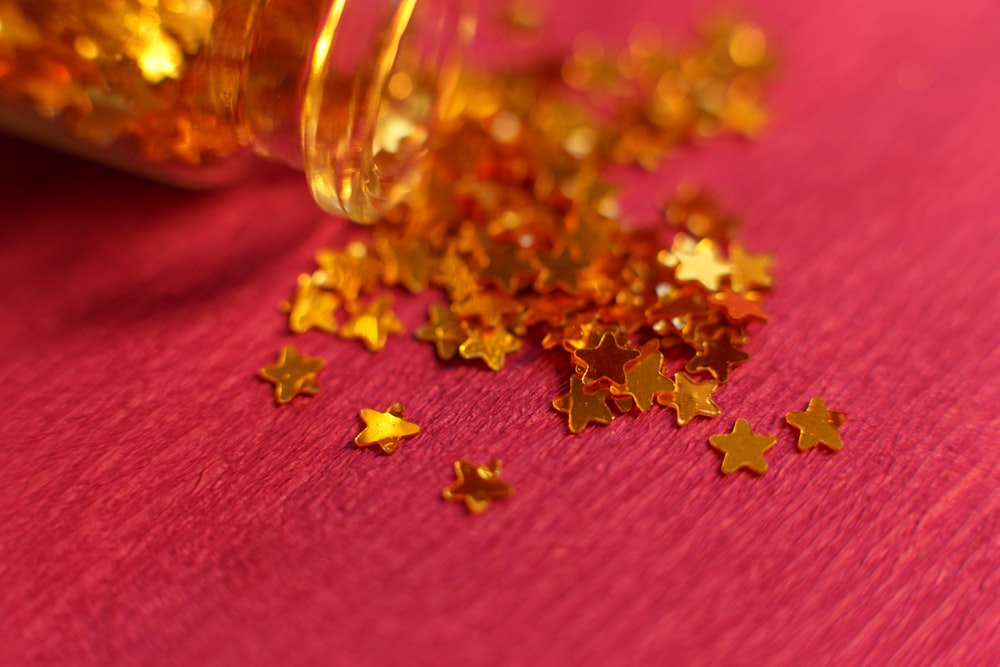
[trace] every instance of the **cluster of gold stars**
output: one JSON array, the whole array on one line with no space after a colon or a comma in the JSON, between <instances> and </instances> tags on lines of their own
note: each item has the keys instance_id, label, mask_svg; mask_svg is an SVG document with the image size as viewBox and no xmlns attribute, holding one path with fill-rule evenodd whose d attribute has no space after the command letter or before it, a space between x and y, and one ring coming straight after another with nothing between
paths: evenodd
<instances>
[{"instance_id":1,"label":"cluster of gold stars","mask_svg":"<svg viewBox=\"0 0 1000 667\"><path fill-rule=\"evenodd\" d=\"M438 287L448 302L432 304L415 337L430 344L441 361L474 360L497 372L509 356L531 340L569 355L569 391L551 402L575 434L592 424L609 424L623 413L671 409L680 427L699 417L717 417L722 413L713 395L749 357L746 347L752 327L767 320L763 294L773 285L770 255L749 251L736 237L738 223L703 190L683 183L664 206L660 219L639 224L623 218L615 187L604 178L611 164L631 164L652 170L678 146L722 134L756 136L767 116L759 104L762 80L770 62L763 33L751 24L730 21L710 25L693 48L669 49L652 29L642 27L623 50L615 53L586 37L564 63L539 63L521 71L465 72L427 154L426 177L371 230L368 239L317 252L315 271L300 276L293 298L283 305L292 332L316 329L359 341L374 352L403 329L391 308L391 288L415 294ZM464 502L474 514L512 489L499 479L499 461L484 465L455 462L456 482L443 492L446 499ZM741 418L730 433L712 436L710 445L724 453L723 474L745 467L762 474L767 468L763 453L776 442L773 436L755 434ZM420 427L404 420L401 403L382 411L363 409L364 429L355 440L358 446L378 445L388 454ZM789 413L788 422L801 429L800 448L823 444L838 450L841 414L828 412L817 397L805 413Z\"/></svg>"}]
</instances>

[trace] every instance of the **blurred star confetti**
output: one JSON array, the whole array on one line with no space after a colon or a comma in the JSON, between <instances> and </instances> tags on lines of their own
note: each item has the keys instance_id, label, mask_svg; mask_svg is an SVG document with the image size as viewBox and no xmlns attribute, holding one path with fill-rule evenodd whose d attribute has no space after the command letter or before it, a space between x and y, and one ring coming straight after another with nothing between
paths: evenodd
<instances>
[{"instance_id":1,"label":"blurred star confetti","mask_svg":"<svg viewBox=\"0 0 1000 667\"><path fill-rule=\"evenodd\" d=\"M485 465L476 465L467 461L462 460L454 462L454 468L456 480L453 484L445 488L441 496L447 501L464 502L471 513L478 514L484 511L489 505L491 501L511 495L514 491L513 487L500 479L501 462L497 459Z\"/></svg>"},{"instance_id":2,"label":"blurred star confetti","mask_svg":"<svg viewBox=\"0 0 1000 667\"><path fill-rule=\"evenodd\" d=\"M285 346L279 354L276 364L262 368L259 374L262 379L275 385L275 399L278 404L283 404L289 402L297 395L311 395L319 392L319 387L316 381L316 376L326 363L322 358L312 358L301 356L293 346Z\"/></svg>"},{"instance_id":3,"label":"blurred star confetti","mask_svg":"<svg viewBox=\"0 0 1000 667\"><path fill-rule=\"evenodd\" d=\"M822 398L816 395L809 402L805 412L791 412L786 415L786 422L799 430L798 448L803 451L813 448L821 444L833 451L839 451L843 445L841 437L838 431L846 419L844 413L828 410Z\"/></svg>"},{"instance_id":4,"label":"blurred star confetti","mask_svg":"<svg viewBox=\"0 0 1000 667\"><path fill-rule=\"evenodd\" d=\"M365 447L377 444L385 454L391 454L396 450L402 438L414 436L420 432L420 425L404 420L404 405L400 402L396 402L383 412L367 408L362 409L359 416L365 424L365 428L357 435L354 441L358 447Z\"/></svg>"}]
</instances>

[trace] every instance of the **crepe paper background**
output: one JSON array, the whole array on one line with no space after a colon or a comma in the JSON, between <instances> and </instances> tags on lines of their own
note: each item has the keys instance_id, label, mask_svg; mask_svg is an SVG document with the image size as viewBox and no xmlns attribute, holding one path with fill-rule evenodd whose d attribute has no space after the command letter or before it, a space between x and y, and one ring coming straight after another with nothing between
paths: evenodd
<instances>
[{"instance_id":1,"label":"crepe paper background","mask_svg":"<svg viewBox=\"0 0 1000 667\"><path fill-rule=\"evenodd\" d=\"M568 383L566 357L530 346L497 375L473 365L438 363L430 346L397 336L382 355L316 332L293 338L276 308L319 247L359 232L316 211L298 174L266 166L234 188L204 193L180 192L9 139L0 140L0 659L5 665L530 665L885 665L983 665L1000 663L1000 474L998 470L1000 235L1000 88L996 2L746 0L736 9L762 23L781 55L782 69L769 92L774 124L758 144L726 140L680 155L658 175L629 177L635 201L669 193L682 175L697 178L742 216L747 247L777 253L777 283L768 305L773 320L751 336L752 359L718 395L724 417L678 429L665 409L572 436L548 404ZM554 9L548 49L563 51L582 27L622 41L633 23L648 18L679 38L713 2L579 2ZM500 459L517 494L475 518L439 498L455 458ZM288 343L328 360L318 396L280 408L254 373ZM728 430L739 415L778 438L766 476L722 476L707 435ZM798 453L782 416L819 394L849 415L841 454ZM397 399L425 429L390 458L352 447L360 407L385 407ZM400 298L398 312L411 329L422 321L426 299Z\"/></svg>"}]
</instances>

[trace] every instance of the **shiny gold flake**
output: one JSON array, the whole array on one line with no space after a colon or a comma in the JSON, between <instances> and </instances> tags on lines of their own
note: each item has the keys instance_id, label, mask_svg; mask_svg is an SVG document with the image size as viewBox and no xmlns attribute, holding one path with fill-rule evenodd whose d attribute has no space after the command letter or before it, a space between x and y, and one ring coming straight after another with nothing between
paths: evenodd
<instances>
[{"instance_id":1,"label":"shiny gold flake","mask_svg":"<svg viewBox=\"0 0 1000 667\"><path fill-rule=\"evenodd\" d=\"M776 443L776 437L769 435L758 435L753 433L746 419L738 418L731 433L710 436L709 441L710 445L724 454L721 470L723 474L729 474L744 467L758 474L766 473L768 467L763 454Z\"/></svg>"},{"instance_id":2,"label":"shiny gold flake","mask_svg":"<svg viewBox=\"0 0 1000 667\"><path fill-rule=\"evenodd\" d=\"M803 451L807 450L821 444L834 451L839 451L843 445L841 437L838 432L839 428L845 421L845 417L843 413L828 410L822 398L817 396L811 399L805 412L791 412L786 415L786 422L799 430L798 448Z\"/></svg>"},{"instance_id":3,"label":"shiny gold flake","mask_svg":"<svg viewBox=\"0 0 1000 667\"><path fill-rule=\"evenodd\" d=\"M276 364L262 368L259 374L262 379L275 385L275 399L278 404L283 404L292 400L295 396L315 394L320 389L315 378L326 362L320 358L303 357L291 346L285 346L279 354Z\"/></svg>"},{"instance_id":4,"label":"shiny gold flake","mask_svg":"<svg viewBox=\"0 0 1000 667\"><path fill-rule=\"evenodd\" d=\"M454 462L454 470L457 481L443 490L442 495L446 501L459 502L464 502L468 510L473 514L478 514L484 511L489 505L491 501L511 495L514 491L512 486L500 479L501 467L501 462L496 460L484 465L477 465L463 460Z\"/></svg>"},{"instance_id":5,"label":"shiny gold flake","mask_svg":"<svg viewBox=\"0 0 1000 667\"><path fill-rule=\"evenodd\" d=\"M402 403L396 402L383 412L367 408L360 410L360 417L365 424L365 428L357 435L354 441L358 447L378 445L386 455L393 453L397 448L401 439L415 435L420 432L420 425L404 420L404 407Z\"/></svg>"}]
</instances>

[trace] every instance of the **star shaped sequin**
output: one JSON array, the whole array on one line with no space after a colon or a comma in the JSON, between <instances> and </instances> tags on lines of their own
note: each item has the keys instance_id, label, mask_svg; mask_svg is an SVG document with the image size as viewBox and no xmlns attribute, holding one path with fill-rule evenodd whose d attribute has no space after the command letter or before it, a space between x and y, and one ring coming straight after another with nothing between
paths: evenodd
<instances>
[{"instance_id":1,"label":"star shaped sequin","mask_svg":"<svg viewBox=\"0 0 1000 667\"><path fill-rule=\"evenodd\" d=\"M731 433L709 436L709 442L712 447L724 453L721 469L723 474L729 474L743 467L747 468L758 474L764 474L767 470L767 464L763 453L776 443L775 436L754 434L745 418L738 418Z\"/></svg>"},{"instance_id":2,"label":"star shaped sequin","mask_svg":"<svg viewBox=\"0 0 1000 667\"><path fill-rule=\"evenodd\" d=\"M672 380L662 374L663 353L654 351L638 361L632 362L625 370L626 381L624 390L616 387L611 388L612 393L631 396L639 410L643 412L648 411L652 406L656 395L674 391L674 384Z\"/></svg>"},{"instance_id":3,"label":"star shaped sequin","mask_svg":"<svg viewBox=\"0 0 1000 667\"><path fill-rule=\"evenodd\" d=\"M720 382L724 383L728 381L731 369L735 366L746 362L750 358L748 354L734 347L727 336L720 336L703 342L697 354L686 366L687 370L694 372L701 371L708 371Z\"/></svg>"},{"instance_id":4,"label":"star shaped sequin","mask_svg":"<svg viewBox=\"0 0 1000 667\"><path fill-rule=\"evenodd\" d=\"M674 392L660 394L657 398L657 402L662 405L674 408L676 412L677 425L683 426L690 422L695 416L718 417L721 413L720 407L712 400L712 395L718 386L718 382L711 380L696 382L683 372L677 372L674 378Z\"/></svg>"},{"instance_id":5,"label":"star shaped sequin","mask_svg":"<svg viewBox=\"0 0 1000 667\"><path fill-rule=\"evenodd\" d=\"M311 395L317 393L319 389L316 379L318 372L325 366L325 361L320 358L303 357L291 346L285 346L279 354L276 364L262 368L259 374L262 379L275 385L275 396L277 404L283 404L288 402L298 395Z\"/></svg>"},{"instance_id":6,"label":"star shaped sequin","mask_svg":"<svg viewBox=\"0 0 1000 667\"><path fill-rule=\"evenodd\" d=\"M360 411L360 417L364 422L366 426L356 437L354 441L358 447L377 445L387 454L391 454L396 450L401 439L415 435L420 432L420 426L404 419L404 407L402 403L396 402L383 413L366 407Z\"/></svg>"},{"instance_id":7,"label":"star shaped sequin","mask_svg":"<svg viewBox=\"0 0 1000 667\"><path fill-rule=\"evenodd\" d=\"M817 396L810 399L806 412L791 412L786 415L786 422L799 430L798 448L803 451L807 450L821 444L834 451L839 451L843 445L838 429L844 421L843 413L829 411L822 398Z\"/></svg>"},{"instance_id":8,"label":"star shaped sequin","mask_svg":"<svg viewBox=\"0 0 1000 667\"><path fill-rule=\"evenodd\" d=\"M312 274L299 274L295 295L290 302L281 303L281 309L289 313L289 328L296 333L302 333L314 328L331 333L336 332L337 324L334 314L341 302L334 292L321 288L314 280Z\"/></svg>"},{"instance_id":9,"label":"star shaped sequin","mask_svg":"<svg viewBox=\"0 0 1000 667\"><path fill-rule=\"evenodd\" d=\"M587 266L587 262L573 257L567 247L558 255L536 258L541 269L535 283L535 288L542 293L548 292L558 287L570 294L575 294L579 289L579 274Z\"/></svg>"},{"instance_id":10,"label":"star shaped sequin","mask_svg":"<svg viewBox=\"0 0 1000 667\"><path fill-rule=\"evenodd\" d=\"M758 287L772 287L773 279L770 272L770 266L773 260L771 256L766 254L755 254L747 253L742 245L738 241L734 241L729 244L730 283L733 290L738 293L744 293L748 290Z\"/></svg>"},{"instance_id":11,"label":"star shaped sequin","mask_svg":"<svg viewBox=\"0 0 1000 667\"><path fill-rule=\"evenodd\" d=\"M472 330L465 341L459 346L459 354L466 359L481 358L491 370L498 371L503 368L506 354L519 350L521 346L521 340L501 325L489 330Z\"/></svg>"},{"instance_id":12,"label":"star shaped sequin","mask_svg":"<svg viewBox=\"0 0 1000 667\"><path fill-rule=\"evenodd\" d=\"M442 492L444 500L456 502L464 502L471 513L478 514L485 510L489 505L491 501L511 495L514 491L513 487L500 479L501 463L498 459L484 465L476 465L467 461L461 460L454 463L456 481Z\"/></svg>"},{"instance_id":13,"label":"star shaped sequin","mask_svg":"<svg viewBox=\"0 0 1000 667\"><path fill-rule=\"evenodd\" d=\"M439 358L446 360L452 359L458 352L460 346L468 336L468 331L459 321L455 314L447 307L436 304L429 307L427 324L415 331L415 337L420 340L434 343Z\"/></svg>"},{"instance_id":14,"label":"star shaped sequin","mask_svg":"<svg viewBox=\"0 0 1000 667\"><path fill-rule=\"evenodd\" d=\"M608 389L599 389L592 393L585 391L584 382L576 375L570 377L570 393L557 398L551 403L556 410L567 414L569 428L572 433L579 433L590 422L609 424L615 419L614 415L609 408L606 401L610 393Z\"/></svg>"},{"instance_id":15,"label":"star shaped sequin","mask_svg":"<svg viewBox=\"0 0 1000 667\"><path fill-rule=\"evenodd\" d=\"M597 346L580 349L575 351L574 356L587 367L582 379L584 383L589 384L601 379L606 379L614 383L621 385L626 383L625 364L639 357L640 351L625 347L621 347L613 334L603 334Z\"/></svg>"},{"instance_id":16,"label":"star shaped sequin","mask_svg":"<svg viewBox=\"0 0 1000 667\"><path fill-rule=\"evenodd\" d=\"M403 327L390 309L392 301L391 296L385 295L373 300L360 308L345 322L340 331L341 337L348 339L360 339L369 350L375 352L384 348L388 335L402 333Z\"/></svg>"},{"instance_id":17,"label":"star shaped sequin","mask_svg":"<svg viewBox=\"0 0 1000 667\"><path fill-rule=\"evenodd\" d=\"M716 243L711 239L701 239L692 249L681 248L674 251L678 262L676 269L676 278L681 281L697 281L710 290L715 291L719 289L722 278L730 274L730 266L720 255Z\"/></svg>"}]
</instances>

